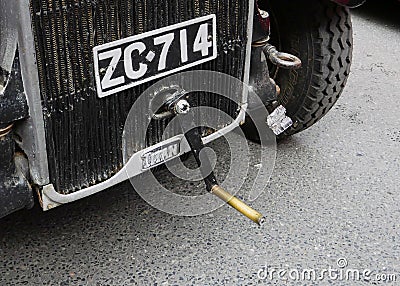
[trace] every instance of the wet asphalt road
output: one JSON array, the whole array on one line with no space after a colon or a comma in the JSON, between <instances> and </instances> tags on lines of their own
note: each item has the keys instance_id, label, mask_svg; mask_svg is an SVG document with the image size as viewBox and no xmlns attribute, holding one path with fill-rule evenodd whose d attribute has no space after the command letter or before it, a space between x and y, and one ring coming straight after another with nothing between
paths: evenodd
<instances>
[{"instance_id":1,"label":"wet asphalt road","mask_svg":"<svg viewBox=\"0 0 400 286\"><path fill-rule=\"evenodd\" d=\"M355 47L353 71L346 90L336 107L316 126L279 144L275 171L270 182L265 182L267 189L253 205L267 216L267 225L260 229L226 207L207 215L190 218L172 216L153 209L131 190L128 182L90 198L44 214L38 209L21 212L0 220L0 285L240 285L266 285L270 283L278 285L323 285L333 283L337 285L370 285L375 283L338 280L328 278L317 282L303 281L293 282L290 277L285 281L275 276L272 281L263 277L265 265L291 272L296 279L294 270L338 268L337 262L347 262L345 269L370 270L375 274L397 274L397 282L386 281L388 285L400 285L400 130L399 126L400 98L400 9L390 5L381 10L371 5L354 12ZM371 274L372 280L379 279Z\"/></svg>"}]
</instances>

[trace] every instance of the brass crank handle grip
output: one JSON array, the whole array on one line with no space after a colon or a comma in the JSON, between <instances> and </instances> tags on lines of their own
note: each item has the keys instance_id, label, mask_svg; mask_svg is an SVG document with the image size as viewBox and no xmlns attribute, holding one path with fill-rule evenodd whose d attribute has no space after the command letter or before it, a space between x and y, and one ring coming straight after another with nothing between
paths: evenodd
<instances>
[{"instance_id":1,"label":"brass crank handle grip","mask_svg":"<svg viewBox=\"0 0 400 286\"><path fill-rule=\"evenodd\" d=\"M239 212L260 226L261 226L265 223L265 219L262 214L252 208L231 194L226 191L221 187L217 185L216 185L211 188L211 193L215 195Z\"/></svg>"}]
</instances>

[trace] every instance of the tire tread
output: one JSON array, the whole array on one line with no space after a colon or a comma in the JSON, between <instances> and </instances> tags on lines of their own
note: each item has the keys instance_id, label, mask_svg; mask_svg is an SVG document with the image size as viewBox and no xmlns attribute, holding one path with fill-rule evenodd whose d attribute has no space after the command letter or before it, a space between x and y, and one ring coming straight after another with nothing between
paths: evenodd
<instances>
[{"instance_id":1,"label":"tire tread","mask_svg":"<svg viewBox=\"0 0 400 286\"><path fill-rule=\"evenodd\" d=\"M291 128L286 135L290 135L305 130L317 122L329 112L338 100L346 84L350 71L352 56L352 26L348 9L335 4L329 3L325 0L320 0L316 6L319 10L314 15L314 25L318 25L318 28L313 36L314 63L310 87L309 91L305 97L304 103L292 117L299 123L295 128Z\"/></svg>"}]
</instances>

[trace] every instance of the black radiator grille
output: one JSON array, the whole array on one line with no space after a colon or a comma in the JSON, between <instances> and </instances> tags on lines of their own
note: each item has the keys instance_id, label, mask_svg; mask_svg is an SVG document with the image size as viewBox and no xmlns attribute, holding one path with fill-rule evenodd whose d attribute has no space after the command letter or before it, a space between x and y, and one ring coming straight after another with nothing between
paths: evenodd
<instances>
[{"instance_id":1,"label":"black radiator grille","mask_svg":"<svg viewBox=\"0 0 400 286\"><path fill-rule=\"evenodd\" d=\"M248 1L205 0L199 1L173 0L31 0L31 9L36 47L36 51L46 132L50 177L50 181L60 193L70 193L106 180L122 168L121 138L124 124L128 113L135 100L152 82L102 99L97 98L93 73L93 47L105 43L209 14L217 14L218 32L218 59L195 68L224 72L242 80L245 61L245 48L247 41ZM202 101L208 101L209 105L217 106L235 118L238 106L221 99L216 95L202 95ZM159 131L162 126L153 126L149 135L150 141L158 141Z\"/></svg>"}]
</instances>

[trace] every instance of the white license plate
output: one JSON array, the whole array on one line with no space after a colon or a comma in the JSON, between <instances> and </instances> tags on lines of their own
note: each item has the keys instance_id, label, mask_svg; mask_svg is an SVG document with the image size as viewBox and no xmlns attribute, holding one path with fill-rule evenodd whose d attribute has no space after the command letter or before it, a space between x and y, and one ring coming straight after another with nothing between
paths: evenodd
<instances>
[{"instance_id":1,"label":"white license plate","mask_svg":"<svg viewBox=\"0 0 400 286\"><path fill-rule=\"evenodd\" d=\"M155 148L151 150L142 155L142 168L143 170L147 170L157 166L163 164L172 159L176 157L180 154L180 139L179 141L175 141L158 147L153 147Z\"/></svg>"},{"instance_id":2,"label":"white license plate","mask_svg":"<svg viewBox=\"0 0 400 286\"><path fill-rule=\"evenodd\" d=\"M98 46L93 49L94 59L94 68L97 91L100 98L108 96L147 82L212 60L217 57L217 47L216 16L213 14L166 27Z\"/></svg>"}]
</instances>

